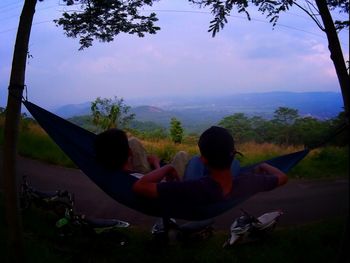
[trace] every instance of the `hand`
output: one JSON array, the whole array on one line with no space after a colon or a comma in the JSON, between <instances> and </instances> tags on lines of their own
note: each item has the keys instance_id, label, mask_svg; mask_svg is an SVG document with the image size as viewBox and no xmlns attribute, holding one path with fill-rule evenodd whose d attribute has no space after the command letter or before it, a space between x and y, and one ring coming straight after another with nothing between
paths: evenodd
<instances>
[{"instance_id":1,"label":"hand","mask_svg":"<svg viewBox=\"0 0 350 263\"><path fill-rule=\"evenodd\" d=\"M256 173L261 174L268 174L276 176L278 179L278 184L279 186L283 185L287 183L288 179L287 175L282 171L275 167L266 163L261 163L255 167L253 171Z\"/></svg>"},{"instance_id":2,"label":"hand","mask_svg":"<svg viewBox=\"0 0 350 263\"><path fill-rule=\"evenodd\" d=\"M268 174L269 172L269 167L272 167L266 163L262 163L254 167L254 170L253 168L254 173L261 174Z\"/></svg>"},{"instance_id":3,"label":"hand","mask_svg":"<svg viewBox=\"0 0 350 263\"><path fill-rule=\"evenodd\" d=\"M167 174L166 173L165 180L167 182L180 181L180 178L176 170L173 166L169 165L170 168L171 166L171 168Z\"/></svg>"}]
</instances>

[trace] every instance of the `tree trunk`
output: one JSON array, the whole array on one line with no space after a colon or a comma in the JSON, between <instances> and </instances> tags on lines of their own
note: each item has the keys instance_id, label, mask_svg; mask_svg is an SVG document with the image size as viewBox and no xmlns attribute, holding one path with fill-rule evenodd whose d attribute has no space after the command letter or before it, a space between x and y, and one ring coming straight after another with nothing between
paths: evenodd
<instances>
[{"instance_id":1,"label":"tree trunk","mask_svg":"<svg viewBox=\"0 0 350 263\"><path fill-rule=\"evenodd\" d=\"M327 4L326 0L315 0L324 25L329 45L328 46L331 55L330 56L334 64L338 79L340 85L343 98L343 101L347 119L348 121L349 119L349 75L347 71L346 66L338 36L334 23L329 10Z\"/></svg>"},{"instance_id":2,"label":"tree trunk","mask_svg":"<svg viewBox=\"0 0 350 263\"><path fill-rule=\"evenodd\" d=\"M11 73L9 88L9 92L6 110L6 117L4 129L3 168L4 195L5 209L5 215L7 226L8 242L9 246L8 248L9 262L23 262L25 258L21 219L18 208L18 189L16 171L17 143L18 139L20 115L21 111L21 101L25 79L25 73L28 48L30 33L37 0L26 0L24 4L19 23L14 52Z\"/></svg>"},{"instance_id":3,"label":"tree trunk","mask_svg":"<svg viewBox=\"0 0 350 263\"><path fill-rule=\"evenodd\" d=\"M349 125L349 87L349 75L347 71L346 66L343 55L337 32L335 28L334 23L328 8L326 0L316 0L317 5L324 25L329 45L328 47L331 54L331 58L335 67L343 98L346 119ZM349 219L347 216L346 225L346 230L341 238L341 245L337 257L337 261L340 262L346 257L347 253L346 247L348 234L349 224Z\"/></svg>"}]
</instances>

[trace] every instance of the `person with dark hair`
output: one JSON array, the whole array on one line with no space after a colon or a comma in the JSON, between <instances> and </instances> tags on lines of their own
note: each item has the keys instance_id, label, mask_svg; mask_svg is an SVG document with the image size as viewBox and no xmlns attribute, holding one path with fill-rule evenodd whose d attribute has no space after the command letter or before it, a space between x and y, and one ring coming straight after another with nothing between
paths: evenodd
<instances>
[{"instance_id":1,"label":"person with dark hair","mask_svg":"<svg viewBox=\"0 0 350 263\"><path fill-rule=\"evenodd\" d=\"M225 129L221 127L213 126L202 133L198 141L198 145L200 152L200 157L195 157L190 160L188 164L182 181L181 182L176 169L170 164L166 165L147 174L134 183L133 188L134 192L146 198L158 198L166 203L181 203L201 205L216 202L234 196L238 198L243 198L258 192L271 190L287 182L287 176L280 170L265 163L258 165L249 173L236 175L237 168L234 158L237 153L232 135ZM167 181L163 183L163 178Z\"/></svg>"},{"instance_id":2,"label":"person with dark hair","mask_svg":"<svg viewBox=\"0 0 350 263\"><path fill-rule=\"evenodd\" d=\"M141 142L135 137L128 138L126 133L122 130L118 129L109 129L97 135L94 145L95 153L95 158L97 162L110 171L121 170L128 172L132 175L139 178L153 170L160 168L161 160L155 155L148 155ZM183 174L185 165L189 161L189 156L184 152L178 152L171 162L172 166L176 168L178 174Z\"/></svg>"},{"instance_id":3,"label":"person with dark hair","mask_svg":"<svg viewBox=\"0 0 350 263\"><path fill-rule=\"evenodd\" d=\"M127 171L131 173L138 173L142 174L150 172L152 169L156 169L160 167L160 161L158 157L154 155L147 155L146 151L139 140L133 137L129 139L124 131L119 129L109 129L97 135L94 146L95 150L95 157L98 163L99 163L105 168L109 170L120 170Z\"/></svg>"},{"instance_id":4,"label":"person with dark hair","mask_svg":"<svg viewBox=\"0 0 350 263\"><path fill-rule=\"evenodd\" d=\"M103 132L97 135L94 146L95 148L95 154L97 162L98 162L108 170L126 170L130 167L127 167L129 157L131 153L130 150L127 136L125 132L121 130L117 129L111 129Z\"/></svg>"}]
</instances>

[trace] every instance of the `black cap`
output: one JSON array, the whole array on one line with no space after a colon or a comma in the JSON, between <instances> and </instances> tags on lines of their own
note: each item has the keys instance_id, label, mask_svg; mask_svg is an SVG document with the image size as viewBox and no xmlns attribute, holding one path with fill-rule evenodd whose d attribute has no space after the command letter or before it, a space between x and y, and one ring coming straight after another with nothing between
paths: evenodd
<instances>
[{"instance_id":1,"label":"black cap","mask_svg":"<svg viewBox=\"0 0 350 263\"><path fill-rule=\"evenodd\" d=\"M212 127L203 132L199 139L198 145L202 156L206 158L208 162L208 166L219 169L229 168L231 164L234 157L235 149L234 144L234 140L232 136L228 130L224 128L216 126L212 126Z\"/></svg>"}]
</instances>

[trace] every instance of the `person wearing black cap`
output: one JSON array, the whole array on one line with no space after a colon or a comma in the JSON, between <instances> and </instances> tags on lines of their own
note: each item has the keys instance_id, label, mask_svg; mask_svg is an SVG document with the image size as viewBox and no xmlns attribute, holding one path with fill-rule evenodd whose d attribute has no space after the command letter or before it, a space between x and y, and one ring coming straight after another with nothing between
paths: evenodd
<instances>
[{"instance_id":1,"label":"person wearing black cap","mask_svg":"<svg viewBox=\"0 0 350 263\"><path fill-rule=\"evenodd\" d=\"M197 175L193 174L196 169L189 169L193 160L194 164L198 158L190 161L186 170L184 180L181 182L175 168L170 163L145 175L136 182L133 186L133 191L142 196L150 198L158 198L166 203L192 203L197 205L206 204L219 201L229 197L235 196L241 198L262 191L269 191L287 182L287 176L280 170L265 163L258 165L252 172L245 174L235 175L232 166L236 152L233 138L227 130L221 127L213 126L201 134L198 144L201 155L199 158L204 166L208 171L207 177L202 174ZM164 178L168 182L161 182ZM188 170L193 173L188 175ZM197 170L199 174L203 170Z\"/></svg>"}]
</instances>

